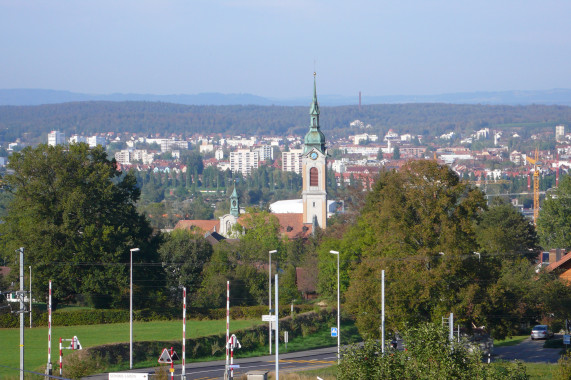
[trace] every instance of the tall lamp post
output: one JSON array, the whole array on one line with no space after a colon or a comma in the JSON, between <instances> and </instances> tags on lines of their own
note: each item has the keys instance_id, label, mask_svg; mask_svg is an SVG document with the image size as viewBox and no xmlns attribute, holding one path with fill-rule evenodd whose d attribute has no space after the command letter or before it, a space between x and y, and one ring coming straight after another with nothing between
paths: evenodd
<instances>
[{"instance_id":1,"label":"tall lamp post","mask_svg":"<svg viewBox=\"0 0 571 380\"><path fill-rule=\"evenodd\" d=\"M129 353L129 357L130 369L134 368L133 367L133 296L132 298L133 292L133 252L137 252L141 250L138 248L131 248L130 251L130 334Z\"/></svg>"},{"instance_id":2,"label":"tall lamp post","mask_svg":"<svg viewBox=\"0 0 571 380\"><path fill-rule=\"evenodd\" d=\"M271 316L272 304L272 300L271 293L272 287L271 266L271 256L273 253L277 253L277 250L273 250L269 251L269 269L268 267L269 273L269 313ZM272 335L271 320L269 323L269 353L271 356L272 350Z\"/></svg>"},{"instance_id":3,"label":"tall lamp post","mask_svg":"<svg viewBox=\"0 0 571 380\"><path fill-rule=\"evenodd\" d=\"M338 365L340 361L340 273L339 256L340 256L338 251L331 250L330 253L336 255L337 257L337 329L338 351L337 349Z\"/></svg>"}]
</instances>

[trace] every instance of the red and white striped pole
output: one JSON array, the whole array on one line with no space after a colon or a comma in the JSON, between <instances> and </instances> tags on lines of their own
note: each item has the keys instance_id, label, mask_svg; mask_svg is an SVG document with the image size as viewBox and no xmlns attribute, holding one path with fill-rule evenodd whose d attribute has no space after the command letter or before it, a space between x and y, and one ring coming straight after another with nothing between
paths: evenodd
<instances>
[{"instance_id":1,"label":"red and white striped pole","mask_svg":"<svg viewBox=\"0 0 571 380\"><path fill-rule=\"evenodd\" d=\"M227 281L227 301L226 306L227 310L226 323L226 373L228 372L229 358L229 349L228 345L230 336L229 335L229 322L230 300L229 302L230 288L229 281Z\"/></svg>"},{"instance_id":2,"label":"red and white striped pole","mask_svg":"<svg viewBox=\"0 0 571 380\"><path fill-rule=\"evenodd\" d=\"M171 380L175 379L174 378L174 362L175 361L171 360L171 372L170 370L171 376ZM170 351L171 359L173 355L173 348L172 346Z\"/></svg>"},{"instance_id":3,"label":"red and white striped pole","mask_svg":"<svg viewBox=\"0 0 571 380\"><path fill-rule=\"evenodd\" d=\"M52 282L50 279L49 284L48 306L48 358L46 370L46 374L51 375L52 366L51 363L51 329L52 307Z\"/></svg>"},{"instance_id":4,"label":"red and white striped pole","mask_svg":"<svg viewBox=\"0 0 571 380\"><path fill-rule=\"evenodd\" d=\"M232 337L230 339L231 357L230 360L231 367L230 372L230 376L233 380L233 356L234 344L235 344L234 340L235 336L233 334Z\"/></svg>"},{"instance_id":5,"label":"red and white striped pole","mask_svg":"<svg viewBox=\"0 0 571 380\"><path fill-rule=\"evenodd\" d=\"M60 336L59 343L59 373L61 377L62 375L62 339Z\"/></svg>"},{"instance_id":6,"label":"red and white striped pole","mask_svg":"<svg viewBox=\"0 0 571 380\"><path fill-rule=\"evenodd\" d=\"M183 330L182 351L182 365L181 380L186 380L185 373L185 351L186 343L185 345L186 339L186 287L183 287Z\"/></svg>"}]
</instances>

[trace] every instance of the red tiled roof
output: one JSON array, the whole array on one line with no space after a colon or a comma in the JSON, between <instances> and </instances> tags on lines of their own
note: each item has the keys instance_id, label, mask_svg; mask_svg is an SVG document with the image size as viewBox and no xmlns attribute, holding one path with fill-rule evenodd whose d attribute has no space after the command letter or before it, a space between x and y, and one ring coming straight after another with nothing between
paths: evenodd
<instances>
[{"instance_id":1,"label":"red tiled roof","mask_svg":"<svg viewBox=\"0 0 571 380\"><path fill-rule=\"evenodd\" d=\"M553 271L553 270L561 268L563 266L571 260L571 252L570 252L566 254L561 258L561 259L553 263L550 263L547 267L547 271Z\"/></svg>"},{"instance_id":2,"label":"red tiled roof","mask_svg":"<svg viewBox=\"0 0 571 380\"><path fill-rule=\"evenodd\" d=\"M201 229L202 231L207 232L220 231L220 220L179 220L173 229L185 229L189 230L195 228Z\"/></svg>"},{"instance_id":3,"label":"red tiled roof","mask_svg":"<svg viewBox=\"0 0 571 380\"><path fill-rule=\"evenodd\" d=\"M306 237L310 235L312 231L312 224L303 224L303 214L291 213L273 213L272 215L276 216L279 222L280 226L280 232L285 235L289 238L295 238Z\"/></svg>"}]
</instances>

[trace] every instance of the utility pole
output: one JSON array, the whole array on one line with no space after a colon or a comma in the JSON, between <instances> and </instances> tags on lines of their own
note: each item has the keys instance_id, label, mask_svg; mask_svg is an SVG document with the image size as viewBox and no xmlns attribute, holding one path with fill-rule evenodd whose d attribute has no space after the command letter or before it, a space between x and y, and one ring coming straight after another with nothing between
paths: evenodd
<instances>
[{"instance_id":1,"label":"utility pole","mask_svg":"<svg viewBox=\"0 0 571 380\"><path fill-rule=\"evenodd\" d=\"M382 270L382 307L381 334L382 352L384 355L385 351L385 270Z\"/></svg>"},{"instance_id":2,"label":"utility pole","mask_svg":"<svg viewBox=\"0 0 571 380\"><path fill-rule=\"evenodd\" d=\"M278 299L278 275L276 272L275 277L275 373L276 371L275 378L277 380L279 380L279 315L278 304L279 306Z\"/></svg>"},{"instance_id":3,"label":"utility pole","mask_svg":"<svg viewBox=\"0 0 571 380\"><path fill-rule=\"evenodd\" d=\"M30 326L28 327L32 328L32 268L33 267L29 266L29 286L30 284L29 293L29 312Z\"/></svg>"},{"instance_id":4,"label":"utility pole","mask_svg":"<svg viewBox=\"0 0 571 380\"><path fill-rule=\"evenodd\" d=\"M24 287L24 248L20 246L19 250L20 256L20 269L19 273L20 277L20 311L19 309L20 317L20 380L24 380L24 310L25 306L24 299L25 294Z\"/></svg>"},{"instance_id":5,"label":"utility pole","mask_svg":"<svg viewBox=\"0 0 571 380\"><path fill-rule=\"evenodd\" d=\"M272 287L271 266L271 256L273 253L277 253L277 250L272 250L270 251L269 252L269 265L268 269L269 273L269 315L272 315L272 295L271 297ZM271 322L269 322L269 355L273 354L272 353L272 331Z\"/></svg>"}]
</instances>

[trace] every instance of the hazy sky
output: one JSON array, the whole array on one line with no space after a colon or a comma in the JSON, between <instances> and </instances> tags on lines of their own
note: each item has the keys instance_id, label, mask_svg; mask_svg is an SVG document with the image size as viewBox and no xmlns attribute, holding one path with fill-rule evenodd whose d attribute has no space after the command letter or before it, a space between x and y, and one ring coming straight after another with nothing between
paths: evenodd
<instances>
[{"instance_id":1,"label":"hazy sky","mask_svg":"<svg viewBox=\"0 0 571 380\"><path fill-rule=\"evenodd\" d=\"M348 95L361 91L365 95L431 94L454 92L571 88L571 0L561 0L266 0L0 0L0 88L44 88L96 94L122 93L191 94L202 92L246 93L279 98L308 95L312 88L312 72L318 70L318 93Z\"/></svg>"}]
</instances>

